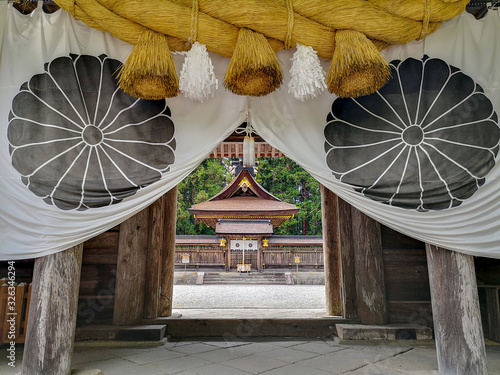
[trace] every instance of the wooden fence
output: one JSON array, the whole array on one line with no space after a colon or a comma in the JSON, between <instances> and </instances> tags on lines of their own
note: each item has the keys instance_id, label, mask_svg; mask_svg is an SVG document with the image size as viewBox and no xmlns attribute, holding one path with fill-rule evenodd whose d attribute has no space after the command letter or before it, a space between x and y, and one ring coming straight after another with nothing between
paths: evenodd
<instances>
[{"instance_id":1,"label":"wooden fence","mask_svg":"<svg viewBox=\"0 0 500 375\"><path fill-rule=\"evenodd\" d=\"M17 343L24 343L26 333L31 293L32 284L20 283L9 286L5 280L2 280L2 285L0 287L0 332L1 344L13 342Z\"/></svg>"},{"instance_id":2,"label":"wooden fence","mask_svg":"<svg viewBox=\"0 0 500 375\"><path fill-rule=\"evenodd\" d=\"M177 246L175 253L175 266L186 266L191 268L194 267L198 268L199 266L210 267L225 267L225 251L218 246ZM182 259L183 255L189 255L189 263L182 263Z\"/></svg>"},{"instance_id":3,"label":"wooden fence","mask_svg":"<svg viewBox=\"0 0 500 375\"><path fill-rule=\"evenodd\" d=\"M283 267L285 268L296 267L295 258L298 257L300 258L299 268L312 268L316 269L324 267L323 252L322 247L267 247L263 252L263 268L276 268Z\"/></svg>"},{"instance_id":4,"label":"wooden fence","mask_svg":"<svg viewBox=\"0 0 500 375\"><path fill-rule=\"evenodd\" d=\"M276 246L274 247L267 247L258 251L262 251L262 268L296 268L295 257L300 257L299 269L307 268L322 269L324 265L322 247L318 246L288 247ZM175 266L180 267L184 267L182 260L183 255L189 255L189 263L186 263L186 267L190 268L209 267L225 267L226 257L225 250L218 246L195 246L177 246L175 253Z\"/></svg>"}]
</instances>

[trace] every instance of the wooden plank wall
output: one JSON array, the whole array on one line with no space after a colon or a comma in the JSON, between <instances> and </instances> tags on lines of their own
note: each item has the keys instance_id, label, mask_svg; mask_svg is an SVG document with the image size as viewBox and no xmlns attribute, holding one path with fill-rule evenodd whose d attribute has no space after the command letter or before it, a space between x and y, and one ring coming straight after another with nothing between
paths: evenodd
<instances>
[{"instance_id":1,"label":"wooden plank wall","mask_svg":"<svg viewBox=\"0 0 500 375\"><path fill-rule=\"evenodd\" d=\"M177 245L175 252L175 266L184 268L185 265L190 268L195 267L206 266L222 268L225 264L225 253L222 247L211 245L207 245L187 246ZM189 255L190 262L186 264L182 264L182 256L185 254Z\"/></svg>"},{"instance_id":2,"label":"wooden plank wall","mask_svg":"<svg viewBox=\"0 0 500 375\"><path fill-rule=\"evenodd\" d=\"M116 227L84 243L82 267L79 296L77 321L80 323L93 324L111 320L113 316L113 312L117 266L118 252L118 243L119 227Z\"/></svg>"},{"instance_id":3,"label":"wooden plank wall","mask_svg":"<svg viewBox=\"0 0 500 375\"><path fill-rule=\"evenodd\" d=\"M500 285L500 259L495 259L480 257L475 257L475 266L479 295L482 323L485 336L491 339L489 336L489 332L490 326L488 317L487 290L481 287L481 285Z\"/></svg>"},{"instance_id":4,"label":"wooden plank wall","mask_svg":"<svg viewBox=\"0 0 500 375\"><path fill-rule=\"evenodd\" d=\"M429 280L425 247L424 243L401 234L381 224L382 243L384 258L384 272L386 291L388 318L390 323L403 323L418 324L433 327Z\"/></svg>"}]
</instances>

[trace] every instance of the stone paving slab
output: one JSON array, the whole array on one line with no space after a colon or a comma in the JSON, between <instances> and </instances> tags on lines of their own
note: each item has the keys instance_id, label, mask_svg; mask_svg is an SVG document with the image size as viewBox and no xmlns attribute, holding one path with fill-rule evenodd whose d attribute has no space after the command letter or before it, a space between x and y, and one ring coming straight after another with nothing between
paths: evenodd
<instances>
[{"instance_id":1,"label":"stone paving slab","mask_svg":"<svg viewBox=\"0 0 500 375\"><path fill-rule=\"evenodd\" d=\"M139 342L136 346L103 348L101 345L94 347L75 348L73 367L73 375L101 373L105 375L243 375L253 374L274 375L329 375L333 374L366 375L438 375L436 353L434 346L420 347L400 346L396 343L387 344L380 342L369 345L354 345L338 344L331 340L305 339L298 340L263 339L227 341L220 340L164 342L160 347L141 347ZM6 356L0 356L0 375L14 375L20 373L23 345L16 345L16 369L8 366ZM500 375L500 346L487 346L488 367L491 375Z\"/></svg>"}]
</instances>

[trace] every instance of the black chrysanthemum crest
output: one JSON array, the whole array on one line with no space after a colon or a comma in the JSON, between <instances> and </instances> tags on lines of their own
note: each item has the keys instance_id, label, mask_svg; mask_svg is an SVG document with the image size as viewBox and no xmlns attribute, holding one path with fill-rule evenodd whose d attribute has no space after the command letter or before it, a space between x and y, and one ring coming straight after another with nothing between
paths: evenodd
<instances>
[{"instance_id":1,"label":"black chrysanthemum crest","mask_svg":"<svg viewBox=\"0 0 500 375\"><path fill-rule=\"evenodd\" d=\"M439 59L425 57L422 61L411 58L403 61L391 61L392 78L381 90L368 96L335 100L325 128L325 146L327 164L337 179L352 186L369 198L394 206L422 211L446 209L457 206L470 197L485 183L486 176L494 166L499 149L500 133L498 118L490 101L485 95L482 88L458 69Z\"/></svg>"},{"instance_id":2,"label":"black chrysanthemum crest","mask_svg":"<svg viewBox=\"0 0 500 375\"><path fill-rule=\"evenodd\" d=\"M21 175L23 183L34 193L46 202L64 210L96 208L116 203L133 194L139 189L159 180L175 159L174 125L165 100L149 101L134 98L124 93L118 86L114 74L122 63L106 56L73 55L58 58L45 65L44 73L36 75L22 85L19 93L14 97L9 118L8 135L12 165Z\"/></svg>"}]
</instances>

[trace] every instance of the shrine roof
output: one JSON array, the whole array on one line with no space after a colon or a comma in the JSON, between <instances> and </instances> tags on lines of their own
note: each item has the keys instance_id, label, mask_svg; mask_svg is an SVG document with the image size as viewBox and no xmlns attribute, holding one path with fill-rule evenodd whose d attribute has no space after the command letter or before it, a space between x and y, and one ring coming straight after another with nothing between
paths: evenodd
<instances>
[{"instance_id":1,"label":"shrine roof","mask_svg":"<svg viewBox=\"0 0 500 375\"><path fill-rule=\"evenodd\" d=\"M274 211L294 211L289 214L298 213L298 208L294 205L282 201L266 200L261 198L250 196L245 197L237 196L221 200L203 202L192 206L189 210L192 214L195 211L203 211L207 212L211 211L222 212L237 212L242 213L268 212L270 213Z\"/></svg>"},{"instance_id":2,"label":"shrine roof","mask_svg":"<svg viewBox=\"0 0 500 375\"><path fill-rule=\"evenodd\" d=\"M217 234L234 234L257 235L271 235L273 232L273 226L269 220L220 220L216 225L215 229Z\"/></svg>"},{"instance_id":3,"label":"shrine roof","mask_svg":"<svg viewBox=\"0 0 500 375\"><path fill-rule=\"evenodd\" d=\"M284 202L275 197L263 188L252 176L249 171L243 169L222 191L207 201L192 206L189 210L190 213L203 220L210 226L215 226L214 219L221 218L244 218L253 219L277 218L284 219L279 221L273 221L273 226L281 225L282 222L300 211L295 205ZM206 219L212 219L209 223Z\"/></svg>"}]
</instances>

